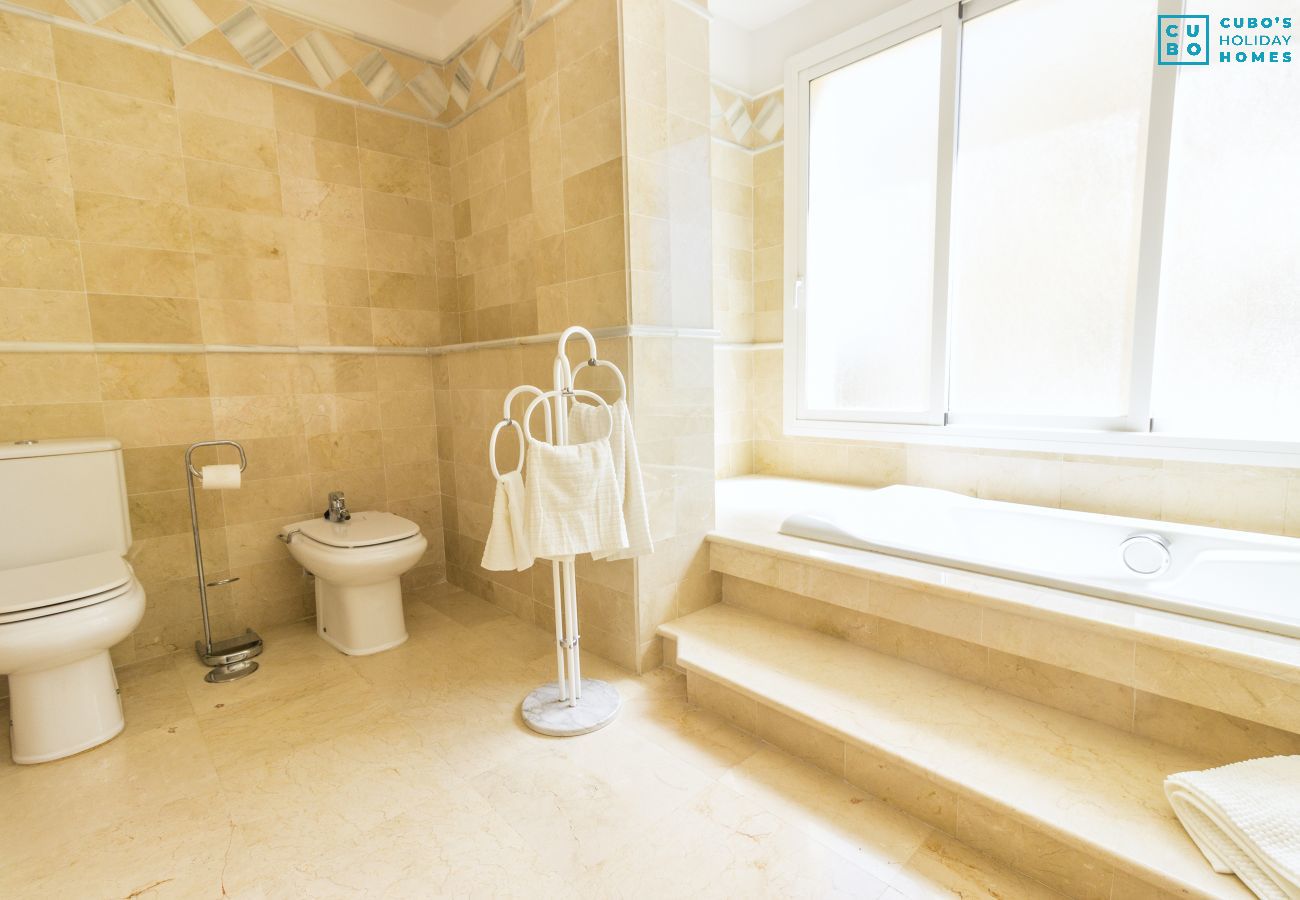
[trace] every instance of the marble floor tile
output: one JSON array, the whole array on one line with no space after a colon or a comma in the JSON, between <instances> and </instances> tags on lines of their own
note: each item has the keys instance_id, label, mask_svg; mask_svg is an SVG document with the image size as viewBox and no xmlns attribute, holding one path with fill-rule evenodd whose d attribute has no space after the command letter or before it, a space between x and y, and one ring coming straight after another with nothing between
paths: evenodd
<instances>
[{"instance_id":1,"label":"marble floor tile","mask_svg":"<svg viewBox=\"0 0 1300 900\"><path fill-rule=\"evenodd\" d=\"M369 657L346 657L319 640L310 621L268 630L258 673L229 685L204 683L205 668L188 653L142 663L119 672L127 729L110 743L66 760L38 766L14 766L0 735L0 898L220 898L493 897L596 898L679 897L1042 898L1054 895L841 781L734 728L719 716L687 703L683 675L665 668L640 677L586 653L583 674L614 683L625 703L617 721L601 731L575 739L546 738L525 728L518 707L529 690L554 678L553 637L460 590L440 588L407 600L409 640L399 648Z\"/></svg>"},{"instance_id":2,"label":"marble floor tile","mask_svg":"<svg viewBox=\"0 0 1300 900\"><path fill-rule=\"evenodd\" d=\"M889 884L897 880L900 872L934 832L930 826L899 811L842 780L768 745L720 777L723 784L778 814L860 868Z\"/></svg>"},{"instance_id":3,"label":"marble floor tile","mask_svg":"<svg viewBox=\"0 0 1300 900\"><path fill-rule=\"evenodd\" d=\"M752 800L716 782L697 797L645 833L642 839L594 868L583 884L583 895L594 898L617 897L679 897L722 898L749 897L830 897L877 898L887 890L887 885Z\"/></svg>"},{"instance_id":4,"label":"marble floor tile","mask_svg":"<svg viewBox=\"0 0 1300 900\"><path fill-rule=\"evenodd\" d=\"M451 588L428 601L433 608L462 625L471 627L488 621L508 617L509 613L505 610L464 591Z\"/></svg>"},{"instance_id":5,"label":"marble floor tile","mask_svg":"<svg viewBox=\"0 0 1300 900\"><path fill-rule=\"evenodd\" d=\"M548 739L536 750L507 761L471 779L470 784L543 856L569 874L578 875L585 867L598 864L700 794L711 781L704 773L643 738L623 723L615 723L580 740Z\"/></svg>"},{"instance_id":6,"label":"marble floor tile","mask_svg":"<svg viewBox=\"0 0 1300 900\"><path fill-rule=\"evenodd\" d=\"M2 781L4 815L0 815L0 848L15 848L20 855L46 856L75 848L119 818L191 797L211 794L220 788L196 719L192 716L173 725L133 732L130 727L121 736L91 751L53 762L21 768Z\"/></svg>"},{"instance_id":7,"label":"marble floor tile","mask_svg":"<svg viewBox=\"0 0 1300 900\"><path fill-rule=\"evenodd\" d=\"M667 696L656 694L625 699L622 717L632 728L649 740L715 778L748 759L763 746L760 740L735 728L715 713L689 703L685 696L685 678L679 675L680 693Z\"/></svg>"},{"instance_id":8,"label":"marble floor tile","mask_svg":"<svg viewBox=\"0 0 1300 900\"><path fill-rule=\"evenodd\" d=\"M129 731L144 730L172 724L193 716L194 712L183 678L176 670L172 660L164 657L133 665L118 672L118 678L124 714Z\"/></svg>"}]
</instances>

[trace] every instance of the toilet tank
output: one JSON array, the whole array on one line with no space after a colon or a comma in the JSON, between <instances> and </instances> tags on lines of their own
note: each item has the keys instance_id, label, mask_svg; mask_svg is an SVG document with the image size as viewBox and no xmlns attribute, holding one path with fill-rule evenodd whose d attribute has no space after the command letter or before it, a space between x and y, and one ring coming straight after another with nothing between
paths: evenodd
<instances>
[{"instance_id":1,"label":"toilet tank","mask_svg":"<svg viewBox=\"0 0 1300 900\"><path fill-rule=\"evenodd\" d=\"M0 570L9 569L108 551L125 555L131 543L131 535L121 447L117 440L109 438L0 443Z\"/></svg>"}]
</instances>

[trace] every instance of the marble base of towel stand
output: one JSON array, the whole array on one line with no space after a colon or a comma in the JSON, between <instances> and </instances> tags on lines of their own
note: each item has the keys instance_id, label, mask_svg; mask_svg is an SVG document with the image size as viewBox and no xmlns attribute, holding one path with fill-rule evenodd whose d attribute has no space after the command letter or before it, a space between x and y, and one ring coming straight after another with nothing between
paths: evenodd
<instances>
[{"instance_id":1,"label":"marble base of towel stand","mask_svg":"<svg viewBox=\"0 0 1300 900\"><path fill-rule=\"evenodd\" d=\"M581 697L578 705L572 707L566 699L562 701L558 682L552 682L536 688L522 702L522 716L528 727L539 733L554 736L574 736L593 732L605 726L616 717L621 706L621 698L616 688L605 681L583 678L581 682Z\"/></svg>"}]
</instances>

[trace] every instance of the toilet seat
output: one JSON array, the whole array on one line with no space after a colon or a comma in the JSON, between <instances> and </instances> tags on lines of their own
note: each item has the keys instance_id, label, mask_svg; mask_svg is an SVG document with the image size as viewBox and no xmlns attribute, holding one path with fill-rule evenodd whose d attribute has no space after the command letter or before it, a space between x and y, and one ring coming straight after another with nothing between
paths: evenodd
<instances>
[{"instance_id":1,"label":"toilet seat","mask_svg":"<svg viewBox=\"0 0 1300 900\"><path fill-rule=\"evenodd\" d=\"M49 616L106 602L129 592L135 586L131 567L117 553L105 552L81 557L0 571L0 625Z\"/></svg>"},{"instance_id":2,"label":"toilet seat","mask_svg":"<svg viewBox=\"0 0 1300 900\"><path fill-rule=\"evenodd\" d=\"M347 522L337 523L321 518L302 521L286 527L283 532L290 534L297 532L317 543L329 547L341 549L358 549L392 543L420 535L419 526L414 522L387 512L356 512Z\"/></svg>"}]
</instances>

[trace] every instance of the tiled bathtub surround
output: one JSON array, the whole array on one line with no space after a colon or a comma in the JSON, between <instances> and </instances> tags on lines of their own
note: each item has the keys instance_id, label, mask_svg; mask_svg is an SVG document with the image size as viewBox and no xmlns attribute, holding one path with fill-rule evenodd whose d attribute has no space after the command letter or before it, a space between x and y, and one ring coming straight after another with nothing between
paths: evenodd
<instances>
[{"instance_id":1,"label":"tiled bathtub surround","mask_svg":"<svg viewBox=\"0 0 1300 900\"><path fill-rule=\"evenodd\" d=\"M1246 900L1250 893L1235 878L1214 873L1176 820L1162 793L1166 774L1211 766L1213 758L1130 734L823 635L721 604L669 624L663 629L674 641L695 703L1005 863L1032 878L1078 900L1192 897ZM1003 896L1000 888L988 883L969 896Z\"/></svg>"},{"instance_id":2,"label":"tiled bathtub surround","mask_svg":"<svg viewBox=\"0 0 1300 900\"><path fill-rule=\"evenodd\" d=\"M717 350L716 367L719 430L715 436L718 475L769 474L870 486L904 483L941 488L990 499L1294 536L1300 536L1300 470L1210 464L799 438L783 433L783 349L780 345L783 327L783 147L769 148L752 155L753 200L746 205L742 194L747 170L738 148L714 139L714 232L729 244L727 253L715 248L715 314L730 348ZM731 250L743 251L743 236L747 225L753 232L752 289L737 272L744 264ZM749 404L753 411L746 424L742 404ZM743 209L752 208L752 222L744 222ZM725 137L715 116L714 135Z\"/></svg>"},{"instance_id":3,"label":"tiled bathtub surround","mask_svg":"<svg viewBox=\"0 0 1300 900\"><path fill-rule=\"evenodd\" d=\"M1271 753L1300 753L1300 644L1292 640L1161 613L1131 614L1124 605L890 557L828 547L724 524L711 544L711 568L723 575L723 601L777 620L829 634L842 640L1131 732L1201 752L1225 762ZM814 559L811 550L830 550Z\"/></svg>"},{"instance_id":4,"label":"tiled bathtub surround","mask_svg":"<svg viewBox=\"0 0 1300 900\"><path fill-rule=\"evenodd\" d=\"M988 499L1300 537L1300 469L1271 468L1202 463L955 448L873 442L793 438L782 433L782 349L757 349L753 351L755 473L873 486L901 483L944 489Z\"/></svg>"}]
</instances>

